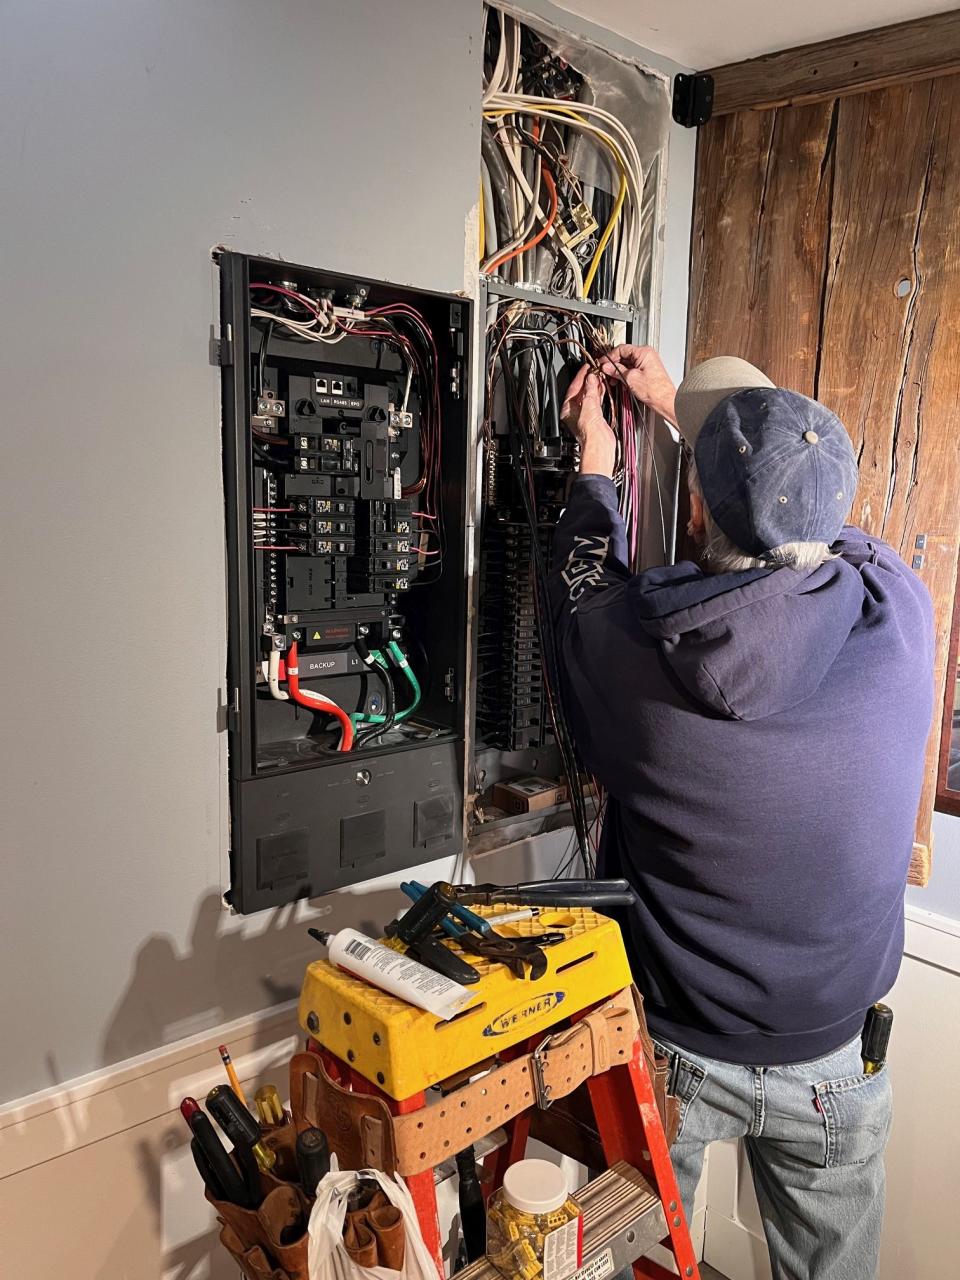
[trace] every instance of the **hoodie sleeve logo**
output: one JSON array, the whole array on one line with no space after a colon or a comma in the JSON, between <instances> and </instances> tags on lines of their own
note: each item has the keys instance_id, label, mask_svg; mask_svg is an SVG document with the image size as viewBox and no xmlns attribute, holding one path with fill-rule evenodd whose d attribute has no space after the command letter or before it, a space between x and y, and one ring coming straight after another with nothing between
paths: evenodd
<instances>
[{"instance_id":1,"label":"hoodie sleeve logo","mask_svg":"<svg viewBox=\"0 0 960 1280\"><path fill-rule=\"evenodd\" d=\"M609 537L598 535L576 536L561 576L568 589L568 597L572 605L571 612L576 612L579 599L588 588L596 587L601 581L609 547Z\"/></svg>"}]
</instances>

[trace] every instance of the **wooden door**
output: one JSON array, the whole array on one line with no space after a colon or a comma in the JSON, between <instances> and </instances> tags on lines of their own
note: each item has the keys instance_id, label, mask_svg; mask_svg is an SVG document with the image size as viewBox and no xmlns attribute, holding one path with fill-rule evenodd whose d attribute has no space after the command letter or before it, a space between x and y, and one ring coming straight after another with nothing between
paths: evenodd
<instances>
[{"instance_id":1,"label":"wooden door","mask_svg":"<svg viewBox=\"0 0 960 1280\"><path fill-rule=\"evenodd\" d=\"M936 713L918 822L911 882L924 884L929 875L930 839L947 649L960 527L960 74L810 104L731 113L714 119L700 130L692 264L689 363L720 354L737 354L762 367L775 382L821 400L844 420L859 454L860 484L852 520L891 543L918 572L932 593L937 622Z\"/></svg>"}]
</instances>

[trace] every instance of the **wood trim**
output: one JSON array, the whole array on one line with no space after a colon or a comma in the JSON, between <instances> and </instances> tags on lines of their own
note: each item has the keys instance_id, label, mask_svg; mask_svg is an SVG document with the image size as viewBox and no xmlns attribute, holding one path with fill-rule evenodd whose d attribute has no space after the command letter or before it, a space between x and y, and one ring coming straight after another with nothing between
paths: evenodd
<instances>
[{"instance_id":1,"label":"wood trim","mask_svg":"<svg viewBox=\"0 0 960 1280\"><path fill-rule=\"evenodd\" d=\"M935 801L934 807L938 811L960 816L960 791L949 789L946 784L946 773L953 732L953 720L956 691L956 674L960 653L960 572L958 572L954 603L952 626L947 656L946 677L943 700L943 708Z\"/></svg>"},{"instance_id":2,"label":"wood trim","mask_svg":"<svg viewBox=\"0 0 960 1280\"><path fill-rule=\"evenodd\" d=\"M960 9L777 52L738 63L724 65L710 70L715 82L713 115L722 115L748 108L764 109L791 104L814 102L861 92L907 81L914 81L960 71Z\"/></svg>"}]
</instances>

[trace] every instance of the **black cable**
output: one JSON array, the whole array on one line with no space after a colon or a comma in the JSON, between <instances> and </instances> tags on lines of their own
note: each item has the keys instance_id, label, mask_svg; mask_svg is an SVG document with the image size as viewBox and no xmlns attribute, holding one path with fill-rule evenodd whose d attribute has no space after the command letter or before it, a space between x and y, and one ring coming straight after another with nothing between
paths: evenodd
<instances>
[{"instance_id":1,"label":"black cable","mask_svg":"<svg viewBox=\"0 0 960 1280\"><path fill-rule=\"evenodd\" d=\"M268 346L273 334L274 327L274 322L271 320L265 324L260 346L259 355L258 395L262 397L264 391L265 381L265 360Z\"/></svg>"},{"instance_id":2,"label":"black cable","mask_svg":"<svg viewBox=\"0 0 960 1280\"><path fill-rule=\"evenodd\" d=\"M396 717L396 700L395 691L390 671L375 663L371 670L375 669L379 673L383 680L385 692L385 716L383 724L376 724L357 734L354 741L354 750L372 740L381 737L393 728Z\"/></svg>"},{"instance_id":3,"label":"black cable","mask_svg":"<svg viewBox=\"0 0 960 1280\"><path fill-rule=\"evenodd\" d=\"M559 414L560 404L558 392L557 374L554 359L554 351L548 348L544 353L545 365L545 381L543 401L546 421L542 430L544 439L559 440L561 435Z\"/></svg>"},{"instance_id":4,"label":"black cable","mask_svg":"<svg viewBox=\"0 0 960 1280\"><path fill-rule=\"evenodd\" d=\"M269 467L278 468L284 470L288 469L288 462L284 459L269 453L253 439L252 444L253 451L261 458L261 464Z\"/></svg>"}]
</instances>

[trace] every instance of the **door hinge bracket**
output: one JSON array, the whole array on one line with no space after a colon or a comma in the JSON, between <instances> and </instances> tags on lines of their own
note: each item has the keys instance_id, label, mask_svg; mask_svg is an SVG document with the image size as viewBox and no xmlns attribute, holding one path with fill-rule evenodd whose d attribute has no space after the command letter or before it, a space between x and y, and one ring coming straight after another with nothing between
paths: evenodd
<instances>
[{"instance_id":1,"label":"door hinge bracket","mask_svg":"<svg viewBox=\"0 0 960 1280\"><path fill-rule=\"evenodd\" d=\"M211 334L210 345L210 361L212 365L222 368L232 366L234 361L232 325L226 324L219 338L215 334Z\"/></svg>"}]
</instances>

